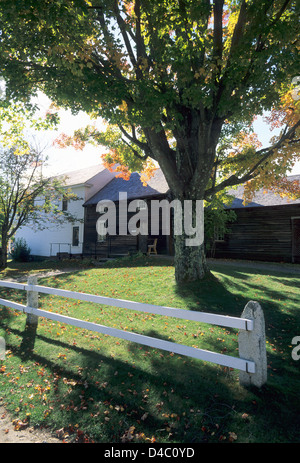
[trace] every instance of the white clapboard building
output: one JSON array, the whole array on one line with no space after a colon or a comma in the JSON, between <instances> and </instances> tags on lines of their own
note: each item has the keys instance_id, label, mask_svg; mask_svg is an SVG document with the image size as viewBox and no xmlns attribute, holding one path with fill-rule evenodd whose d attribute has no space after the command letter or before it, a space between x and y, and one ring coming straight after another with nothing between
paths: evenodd
<instances>
[{"instance_id":1,"label":"white clapboard building","mask_svg":"<svg viewBox=\"0 0 300 463\"><path fill-rule=\"evenodd\" d=\"M83 245L84 223L84 209L83 204L87 201L113 179L115 175L101 165L97 165L66 173L60 176L64 178L64 185L66 189L70 190L80 199L65 201L62 197L60 203L56 205L67 211L78 220L73 223L66 221L62 224L58 224L49 217L49 222L43 223L43 229L39 230L37 226L33 224L28 224L20 228L15 235L16 239L24 238L31 251L32 256L52 257L66 253L74 255L82 253Z\"/></svg>"}]
</instances>

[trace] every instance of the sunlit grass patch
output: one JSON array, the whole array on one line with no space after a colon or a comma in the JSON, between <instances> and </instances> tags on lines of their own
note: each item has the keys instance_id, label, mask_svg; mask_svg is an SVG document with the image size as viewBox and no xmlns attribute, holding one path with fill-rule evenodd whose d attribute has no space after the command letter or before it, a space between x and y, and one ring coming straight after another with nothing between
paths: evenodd
<instances>
[{"instance_id":1,"label":"sunlit grass patch","mask_svg":"<svg viewBox=\"0 0 300 463\"><path fill-rule=\"evenodd\" d=\"M0 336L6 337L7 353L5 361L0 362L0 382L2 402L15 416L32 424L48 426L68 441L127 442L293 442L300 438L297 423L299 413L299 365L291 357L291 341L300 325L298 303L300 290L298 278L293 275L232 268L216 264L212 269L212 275L204 282L177 288L174 279L174 268L163 261L144 258L133 258L96 268L81 268L75 272L40 279L39 283L46 286L165 306L239 316L248 300L258 300L265 312L269 379L267 385L260 390L242 388L239 384L237 371L75 327L40 317L34 349L28 350L23 338L25 319L23 314L1 307ZM91 303L44 294L40 294L39 307L45 310L119 329L231 355L238 356L237 330ZM25 303L26 293L0 288L1 297Z\"/></svg>"}]
</instances>

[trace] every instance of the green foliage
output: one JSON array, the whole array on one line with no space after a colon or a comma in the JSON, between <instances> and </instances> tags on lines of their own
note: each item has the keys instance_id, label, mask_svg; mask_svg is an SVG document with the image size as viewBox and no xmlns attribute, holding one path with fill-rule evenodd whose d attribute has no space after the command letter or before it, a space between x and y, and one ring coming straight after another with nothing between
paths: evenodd
<instances>
[{"instance_id":1,"label":"green foliage","mask_svg":"<svg viewBox=\"0 0 300 463\"><path fill-rule=\"evenodd\" d=\"M213 255L215 246L215 241L224 237L226 233L230 232L230 224L236 220L236 216L235 212L227 207L232 203L233 197L224 191L223 191L213 197L209 203L205 203L204 216L205 247L206 251L212 255Z\"/></svg>"},{"instance_id":2,"label":"green foliage","mask_svg":"<svg viewBox=\"0 0 300 463\"><path fill-rule=\"evenodd\" d=\"M248 132L254 116L281 106L282 88L288 89L294 76L300 75L298 43L299 2L280 0L165 0L156 2L152 0L99 0L95 3L88 0L60 1L36 0L2 1L0 7L1 35L0 66L2 76L6 83L7 99L26 101L40 89L58 106L71 108L74 113L81 110L106 120L110 125L104 133L98 134L89 130L74 134L77 141L96 141L107 146L109 150L107 161L121 162L128 170L152 168L148 165L149 159L160 166L172 193L178 199L209 200L217 193L228 187L259 179L258 183L251 182L257 189L267 179L282 177L299 157L299 120L288 120L278 140L269 147L260 149L251 140L240 150L233 152L229 148L233 133ZM221 181L215 182L217 171L222 174Z\"/></svg>"},{"instance_id":3,"label":"green foliage","mask_svg":"<svg viewBox=\"0 0 300 463\"><path fill-rule=\"evenodd\" d=\"M228 130L224 123L245 128L252 122L253 116L271 108L280 101L280 86L291 82L293 76L299 74L297 43L299 6L295 0L273 2L257 0L219 1L169 0L161 2L99 0L96 5L88 1L60 2L21 0L16 3L3 0L0 7L1 29L1 50L0 55L1 73L7 84L7 97L24 100L40 89L59 105L70 108L75 112L82 110L125 128L129 136L124 138L133 148L132 152L124 142L121 150L127 150L125 157L129 164L134 164L132 153L141 150L160 164L174 193L178 195L190 185L191 189L197 185L203 199L204 188L209 180L209 168L200 189L199 175L203 175L205 163L214 161L217 142ZM131 126L137 130L136 135L131 136ZM103 136L99 141L106 142Z\"/></svg>"},{"instance_id":4,"label":"green foliage","mask_svg":"<svg viewBox=\"0 0 300 463\"><path fill-rule=\"evenodd\" d=\"M24 238L19 238L14 241L14 242L11 254L12 259L16 262L28 262L30 259L30 253L31 251Z\"/></svg>"},{"instance_id":5,"label":"green foliage","mask_svg":"<svg viewBox=\"0 0 300 463\"><path fill-rule=\"evenodd\" d=\"M221 239L228 233L230 232L230 224L236 220L236 213L232 210L227 210L223 207L215 208L209 208L211 207L205 209L204 219L205 223L205 245L206 251L210 252L213 255L215 243L216 240Z\"/></svg>"},{"instance_id":6,"label":"green foliage","mask_svg":"<svg viewBox=\"0 0 300 463\"><path fill-rule=\"evenodd\" d=\"M34 136L37 132L49 130L55 126L58 122L58 118L56 112L48 111L44 118L36 115L36 108L25 104L17 103L5 103L0 101L0 145L8 149L14 148L16 155L28 154L31 149L28 137L29 131Z\"/></svg>"}]
</instances>

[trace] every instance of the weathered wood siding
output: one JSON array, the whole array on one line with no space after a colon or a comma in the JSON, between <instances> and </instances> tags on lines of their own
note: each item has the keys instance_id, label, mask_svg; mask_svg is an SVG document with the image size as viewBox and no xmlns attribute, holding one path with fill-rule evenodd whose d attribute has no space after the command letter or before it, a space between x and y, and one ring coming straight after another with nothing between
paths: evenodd
<instances>
[{"instance_id":1,"label":"weathered wood siding","mask_svg":"<svg viewBox=\"0 0 300 463\"><path fill-rule=\"evenodd\" d=\"M113 236L107 235L105 242L97 242L97 236L96 223L100 216L100 215L96 210L96 205L85 206L84 235L83 254L86 256L91 256L106 257L112 255L119 255L137 252L138 251L147 252L147 246L153 242L154 238L158 238L157 249L158 253L167 253L172 252L171 241L162 229L163 228L162 217L157 218L159 234L151 234L151 205L150 201L147 201L148 209L148 236L137 235L135 236L128 233L128 236L119 235L120 226L127 227L129 221L137 212L127 213L127 222L123 223L119 223L119 204L115 202L117 222L116 223L116 229L117 235ZM158 197L157 199L162 199Z\"/></svg>"},{"instance_id":2,"label":"weathered wood siding","mask_svg":"<svg viewBox=\"0 0 300 463\"><path fill-rule=\"evenodd\" d=\"M292 262L295 263L300 263L300 216L299 216L292 218Z\"/></svg>"},{"instance_id":3,"label":"weathered wood siding","mask_svg":"<svg viewBox=\"0 0 300 463\"><path fill-rule=\"evenodd\" d=\"M225 242L217 242L216 247L215 257L260 260L279 262L291 262L296 260L293 257L293 248L292 217L300 217L300 204L295 205L255 207L249 207L234 209L237 216L236 222L230 224L231 231L225 238Z\"/></svg>"},{"instance_id":4,"label":"weathered wood siding","mask_svg":"<svg viewBox=\"0 0 300 463\"><path fill-rule=\"evenodd\" d=\"M85 256L102 257L107 257L112 254L126 254L129 252L137 252L137 237L132 235L122 236L117 235L115 236L107 236L105 242L97 242L97 233L96 224L100 214L96 210L96 206L89 206L85 208L84 237L83 253Z\"/></svg>"}]
</instances>

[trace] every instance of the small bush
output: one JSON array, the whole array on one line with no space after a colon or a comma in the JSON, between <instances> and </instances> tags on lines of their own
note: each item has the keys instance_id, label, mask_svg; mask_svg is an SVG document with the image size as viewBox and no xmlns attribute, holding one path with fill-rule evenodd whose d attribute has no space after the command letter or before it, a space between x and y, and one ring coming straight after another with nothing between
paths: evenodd
<instances>
[{"instance_id":1,"label":"small bush","mask_svg":"<svg viewBox=\"0 0 300 463\"><path fill-rule=\"evenodd\" d=\"M11 255L12 259L17 262L28 262L30 259L30 253L31 251L26 242L23 238L19 238L21 239L16 239Z\"/></svg>"}]
</instances>

